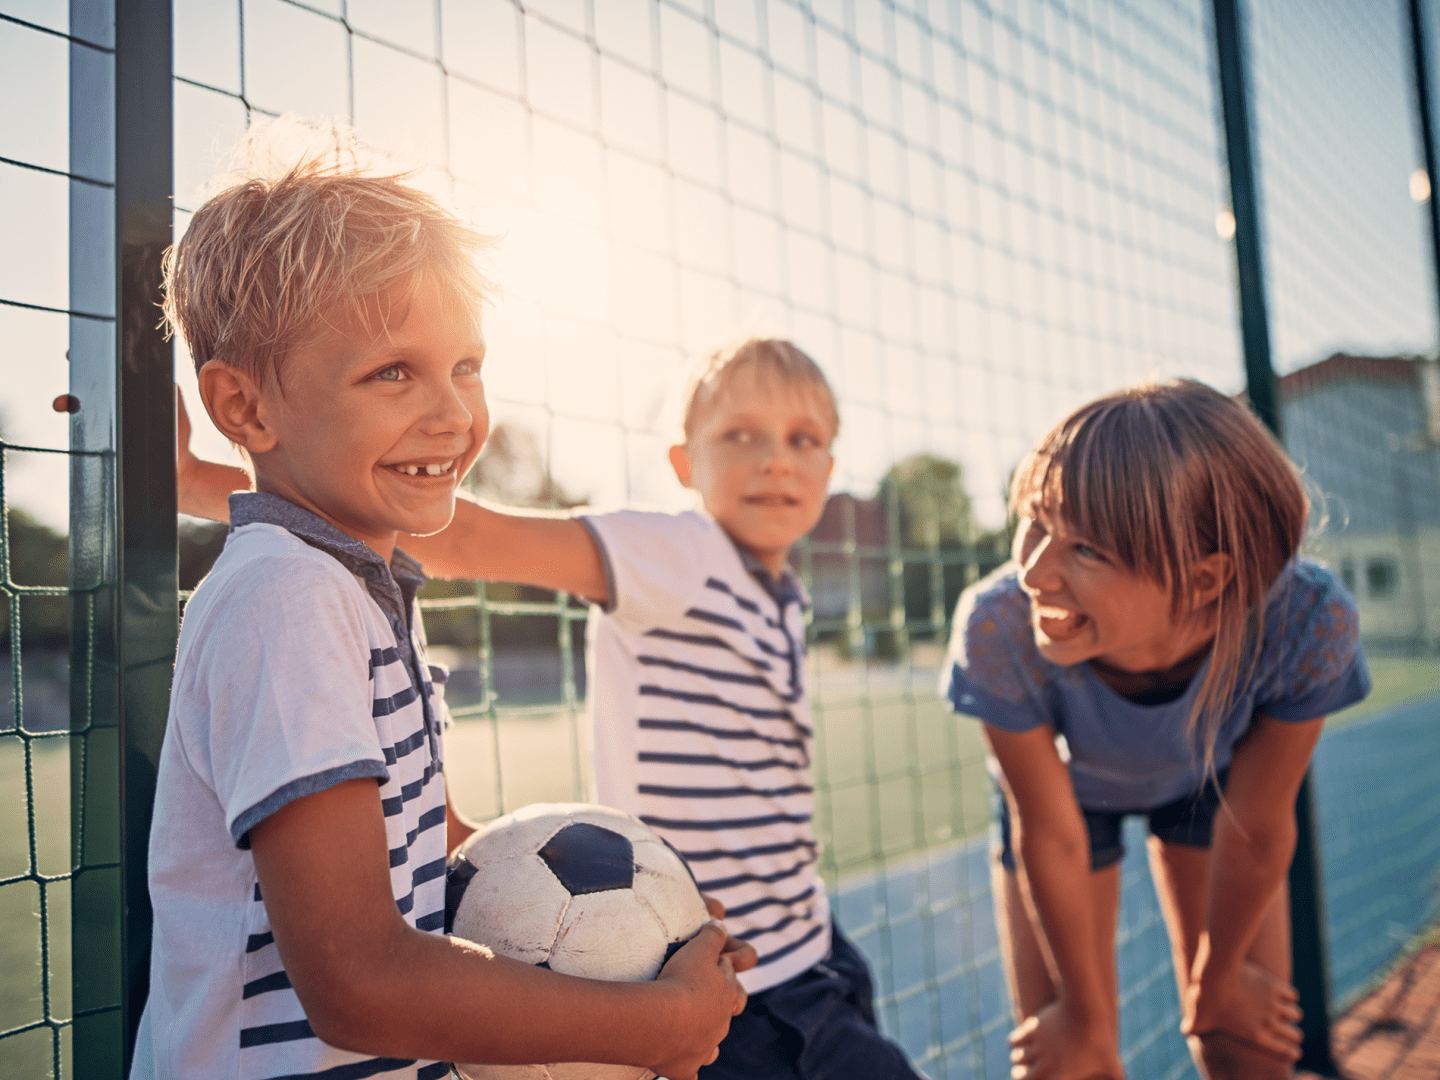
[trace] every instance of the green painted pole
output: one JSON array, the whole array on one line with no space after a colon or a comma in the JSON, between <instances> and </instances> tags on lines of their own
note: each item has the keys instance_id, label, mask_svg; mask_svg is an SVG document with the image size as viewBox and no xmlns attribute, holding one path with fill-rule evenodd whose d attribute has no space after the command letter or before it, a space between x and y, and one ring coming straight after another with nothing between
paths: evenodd
<instances>
[{"instance_id":1,"label":"green painted pole","mask_svg":"<svg viewBox=\"0 0 1440 1080\"><path fill-rule=\"evenodd\" d=\"M135 0L71 0L71 393L80 403L71 428L72 459L70 548L72 589L71 690L72 925L74 1009L74 1068L77 1076L119 1080L126 1075L148 987L151 915L146 878L146 848L177 633L175 430L172 349L157 326L161 255L171 239L172 142L171 5Z\"/></svg>"},{"instance_id":2,"label":"green painted pole","mask_svg":"<svg viewBox=\"0 0 1440 1080\"><path fill-rule=\"evenodd\" d=\"M1272 364L1263 275L1263 254L1249 106L1240 0L1214 0L1214 32L1230 183L1241 327L1250 407L1279 439L1282 435L1277 386ZM1324 1076L1338 1076L1331 1049L1329 1018L1330 997L1321 867L1311 775L1307 773L1296 799L1297 842L1289 873L1293 977L1304 1013L1302 1056L1299 1066Z\"/></svg>"}]
</instances>

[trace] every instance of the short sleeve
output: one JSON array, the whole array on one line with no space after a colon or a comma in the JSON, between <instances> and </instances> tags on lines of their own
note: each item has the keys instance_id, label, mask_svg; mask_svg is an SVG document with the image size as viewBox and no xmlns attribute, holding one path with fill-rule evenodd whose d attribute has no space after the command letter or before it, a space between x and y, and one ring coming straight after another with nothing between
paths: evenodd
<instances>
[{"instance_id":1,"label":"short sleeve","mask_svg":"<svg viewBox=\"0 0 1440 1080\"><path fill-rule=\"evenodd\" d=\"M1045 663L1039 655L1029 625L1029 602L1018 588L1013 569L973 585L961 595L954 620L949 651L941 677L940 692L954 711L976 717L1004 731L1024 732L1049 721L1044 705Z\"/></svg>"},{"instance_id":2,"label":"short sleeve","mask_svg":"<svg viewBox=\"0 0 1440 1080\"><path fill-rule=\"evenodd\" d=\"M190 764L215 792L232 839L240 848L248 847L248 830L290 802L353 778L389 776L372 714L370 648L365 629L364 595L338 562L332 569L310 554L253 557L209 595L201 588L187 612L185 629L193 634L189 650L182 649L176 670L179 739Z\"/></svg>"},{"instance_id":3,"label":"short sleeve","mask_svg":"<svg viewBox=\"0 0 1440 1080\"><path fill-rule=\"evenodd\" d=\"M1284 652L1275 666L1276 678L1256 698L1256 710L1279 720L1300 722L1321 717L1359 701L1369 693L1371 681L1359 641L1358 612L1353 598L1326 567L1307 561L1297 565L1289 582L1283 584L1272 602L1282 609L1282 618L1268 620L1267 635L1277 638Z\"/></svg>"},{"instance_id":4,"label":"short sleeve","mask_svg":"<svg viewBox=\"0 0 1440 1080\"><path fill-rule=\"evenodd\" d=\"M620 511L579 518L597 543L605 568L609 598L605 611L622 623L652 625L685 612L708 578L706 568L715 566L726 545L734 557L733 547L717 524L697 512L674 514L638 511Z\"/></svg>"}]
</instances>

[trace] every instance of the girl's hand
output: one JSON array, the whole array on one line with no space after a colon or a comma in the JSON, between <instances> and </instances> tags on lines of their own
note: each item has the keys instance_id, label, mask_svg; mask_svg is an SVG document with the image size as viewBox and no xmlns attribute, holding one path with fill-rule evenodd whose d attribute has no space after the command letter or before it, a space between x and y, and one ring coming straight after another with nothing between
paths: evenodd
<instances>
[{"instance_id":1,"label":"girl's hand","mask_svg":"<svg viewBox=\"0 0 1440 1080\"><path fill-rule=\"evenodd\" d=\"M1201 974L1193 979L1184 1000L1181 1030L1186 1036L1204 1036L1216 1031L1222 1031L1282 1061L1293 1062L1299 1059L1302 1037L1298 1024L1302 1014L1298 1004L1298 993L1292 985L1277 978L1247 959L1232 977L1219 979Z\"/></svg>"},{"instance_id":2,"label":"girl's hand","mask_svg":"<svg viewBox=\"0 0 1440 1080\"><path fill-rule=\"evenodd\" d=\"M1117 1039L1109 1023L1087 1023L1073 1018L1058 1000L1046 1006L1015 1029L1009 1037L1013 1080L1124 1080L1124 1070L1118 1054Z\"/></svg>"},{"instance_id":3,"label":"girl's hand","mask_svg":"<svg viewBox=\"0 0 1440 1080\"><path fill-rule=\"evenodd\" d=\"M737 981L728 946L732 940L720 924L713 922L707 924L666 963L655 983L671 992L665 1012L673 1038L657 1060L646 1063L653 1071L672 1080L695 1080L699 1068L714 1061L718 1055L718 1046L728 1032L731 1017L743 1011L748 996Z\"/></svg>"}]
</instances>

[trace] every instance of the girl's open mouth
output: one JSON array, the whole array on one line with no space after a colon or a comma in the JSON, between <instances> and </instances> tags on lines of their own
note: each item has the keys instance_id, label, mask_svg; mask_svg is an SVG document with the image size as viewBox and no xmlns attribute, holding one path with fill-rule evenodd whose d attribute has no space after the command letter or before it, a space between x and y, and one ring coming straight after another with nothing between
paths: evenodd
<instances>
[{"instance_id":1,"label":"girl's open mouth","mask_svg":"<svg viewBox=\"0 0 1440 1080\"><path fill-rule=\"evenodd\" d=\"M1037 606L1033 608L1034 624L1039 631L1053 641L1062 641L1077 635L1090 622L1087 615L1062 608L1043 606Z\"/></svg>"}]
</instances>

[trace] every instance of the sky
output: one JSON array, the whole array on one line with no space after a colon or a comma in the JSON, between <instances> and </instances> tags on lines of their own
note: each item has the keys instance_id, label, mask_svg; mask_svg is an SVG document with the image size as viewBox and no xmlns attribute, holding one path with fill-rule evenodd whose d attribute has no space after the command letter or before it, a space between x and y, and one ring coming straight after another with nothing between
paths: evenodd
<instances>
[{"instance_id":1,"label":"sky","mask_svg":"<svg viewBox=\"0 0 1440 1080\"><path fill-rule=\"evenodd\" d=\"M1232 248L1215 227L1228 202L1204 2L1017 4L656 0L539 0L521 12L504 0L175 0L175 180L177 236L253 117L282 113L352 123L365 141L422 169L420 179L497 240L483 264L499 291L485 314L487 389L494 418L534 431L562 485L601 503L675 507L687 500L665 464L675 394L696 358L737 336L766 332L790 337L817 358L837 388L843 415L835 487L867 496L895 460L921 450L961 461L981 525L1001 520L1004 478L1029 445L1069 410L1102 392L1152 376L1193 375L1230 392L1241 387ZM1251 77L1262 186L1269 309L1277 370L1292 370L1335 352L1434 352L1435 308L1422 214L1407 189L1418 159L1400 14L1352 4L1278 2L1251 6ZM68 60L64 39L0 19L0 158L63 172L68 166ZM67 179L0 161L0 300L63 309L68 305ZM26 445L64 447L68 428L49 402L67 389L65 316L0 303L0 431ZM59 528L66 518L64 460L11 454L6 496ZM0 0L0 15L63 30L68 5L50 0ZM195 409L197 451L225 461L232 451ZM177 379L196 401L187 356L177 347Z\"/></svg>"}]
</instances>

